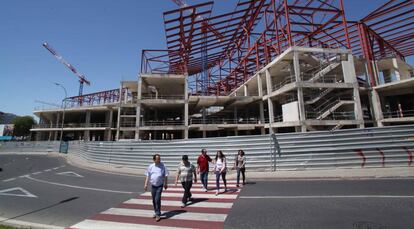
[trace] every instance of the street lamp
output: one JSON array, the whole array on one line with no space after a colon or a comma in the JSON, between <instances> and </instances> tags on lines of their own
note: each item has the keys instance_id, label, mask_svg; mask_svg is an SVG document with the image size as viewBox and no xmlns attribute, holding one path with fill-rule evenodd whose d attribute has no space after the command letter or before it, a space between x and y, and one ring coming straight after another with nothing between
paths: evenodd
<instances>
[{"instance_id":1,"label":"street lamp","mask_svg":"<svg viewBox=\"0 0 414 229\"><path fill-rule=\"evenodd\" d=\"M62 148L63 132L64 121L65 115L66 104L67 92L65 87L61 84L55 82L54 84L57 86L59 86L63 89L65 93L65 97L62 101L63 110L62 119L60 135L60 139L59 152L61 152Z\"/></svg>"}]
</instances>

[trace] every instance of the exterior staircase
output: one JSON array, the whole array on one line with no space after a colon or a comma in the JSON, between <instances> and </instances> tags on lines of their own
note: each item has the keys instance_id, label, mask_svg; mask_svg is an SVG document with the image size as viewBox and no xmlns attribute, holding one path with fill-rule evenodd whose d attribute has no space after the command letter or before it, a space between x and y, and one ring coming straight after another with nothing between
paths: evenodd
<instances>
[{"instance_id":1,"label":"exterior staircase","mask_svg":"<svg viewBox=\"0 0 414 229\"><path fill-rule=\"evenodd\" d=\"M309 79L309 82L313 82L317 81L317 80L325 75L337 67L342 63L339 62L334 62L330 64L318 72L314 74L312 78Z\"/></svg>"},{"instance_id":2,"label":"exterior staircase","mask_svg":"<svg viewBox=\"0 0 414 229\"><path fill-rule=\"evenodd\" d=\"M327 117L330 114L340 107L345 104L353 104L354 102L355 101L343 100L336 100L337 103L333 103L335 104L332 106L328 106L328 108L320 112L321 113L316 119L320 120Z\"/></svg>"},{"instance_id":3,"label":"exterior staircase","mask_svg":"<svg viewBox=\"0 0 414 229\"><path fill-rule=\"evenodd\" d=\"M316 97L311 98L311 100L305 102L306 105L313 104L318 101L329 93L335 89L333 88L326 88L325 90L315 96Z\"/></svg>"}]
</instances>

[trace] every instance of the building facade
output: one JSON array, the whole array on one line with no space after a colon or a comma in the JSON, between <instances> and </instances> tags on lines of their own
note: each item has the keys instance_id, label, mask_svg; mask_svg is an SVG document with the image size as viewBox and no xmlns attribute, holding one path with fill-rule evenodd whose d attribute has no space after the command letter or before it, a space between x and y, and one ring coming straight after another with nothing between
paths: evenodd
<instances>
[{"instance_id":1,"label":"building facade","mask_svg":"<svg viewBox=\"0 0 414 229\"><path fill-rule=\"evenodd\" d=\"M378 60L374 69L380 82L376 82L375 87L370 87L365 60L352 55L351 50L341 49L311 48L292 46L268 64L264 66L240 86L227 95L192 95L188 88L189 80L188 75L160 74L141 74L136 81L122 81L119 89L85 95L81 98L73 97L67 99L64 108L35 110L34 114L39 118L39 124L30 129L36 136L36 140L59 140L61 131L65 140L106 141L131 140L161 140L243 135L254 135L278 132L301 132L390 125L409 124L414 123L414 76L412 67L397 57Z\"/></svg>"}]
</instances>

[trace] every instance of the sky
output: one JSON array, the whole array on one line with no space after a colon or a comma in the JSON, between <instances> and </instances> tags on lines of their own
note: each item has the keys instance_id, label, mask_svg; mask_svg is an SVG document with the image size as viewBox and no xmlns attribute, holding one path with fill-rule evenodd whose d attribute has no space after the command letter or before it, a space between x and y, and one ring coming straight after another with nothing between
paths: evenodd
<instances>
[{"instance_id":1,"label":"sky","mask_svg":"<svg viewBox=\"0 0 414 229\"><path fill-rule=\"evenodd\" d=\"M41 44L47 42L62 56L91 82L90 86L84 86L83 94L119 88L121 80L136 80L140 71L140 58L142 49L166 49L162 12L178 8L172 0L0 0L0 111L20 115L33 115L34 107L49 107L41 102L60 104L65 95L63 89L53 84L60 83L67 89L68 96L78 96L79 84L77 77L55 58ZM344 0L347 20L358 20L387 0ZM234 9L236 0L216 0L213 10L213 15ZM193 5L206 1L194 0L186 0L187 5Z\"/></svg>"}]
</instances>

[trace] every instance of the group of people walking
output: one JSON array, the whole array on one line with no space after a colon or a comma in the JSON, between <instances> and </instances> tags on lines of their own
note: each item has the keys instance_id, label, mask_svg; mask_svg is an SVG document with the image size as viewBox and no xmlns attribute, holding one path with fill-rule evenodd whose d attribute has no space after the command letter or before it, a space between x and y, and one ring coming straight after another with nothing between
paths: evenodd
<instances>
[{"instance_id":1,"label":"group of people walking","mask_svg":"<svg viewBox=\"0 0 414 229\"><path fill-rule=\"evenodd\" d=\"M184 191L181 207L184 208L187 204L188 201L192 201L192 196L191 189L193 182L197 184L197 174L199 174L204 193L208 191L208 185L209 163L213 163L214 165L213 171L216 177L216 190L215 195L220 195L220 177L222 178L224 186L224 192L228 191L227 186L226 173L227 175L228 167L226 157L221 150L217 151L214 161L208 154L206 149L202 149L197 161L197 167L190 163L187 155L182 155L182 160L178 166L175 181L175 186L180 181ZM161 211L161 195L163 187L166 191L168 187L168 177L169 173L167 168L161 161L161 156L158 154L154 154L153 159L154 163L150 164L145 172L146 180L145 178L144 190L147 191L148 187L148 181L151 185L151 192L154 211L153 217L155 218L157 222L160 221ZM237 182L236 186L240 188L240 173L242 176L242 184L245 185L245 170L246 158L243 150L239 150L235 158L233 168L237 170Z\"/></svg>"}]
</instances>

